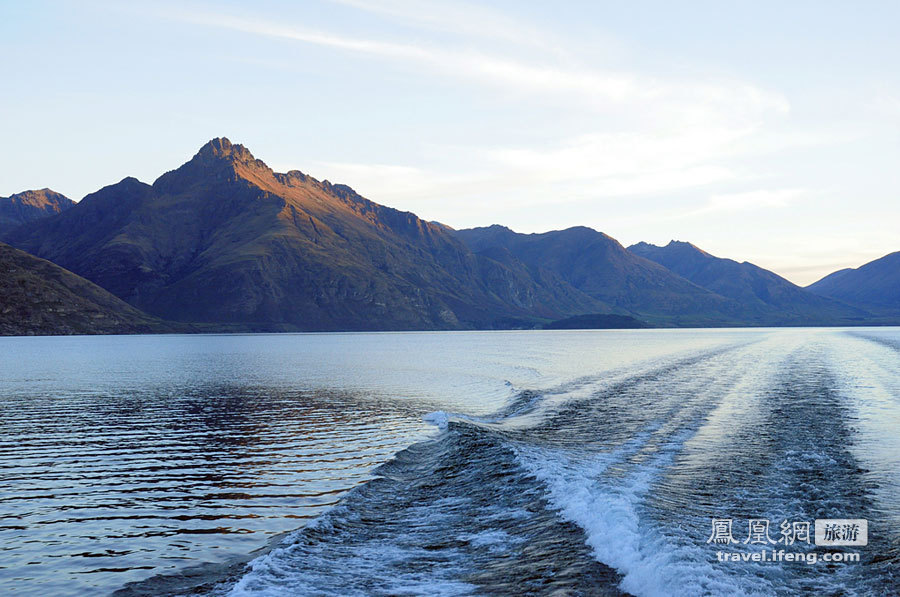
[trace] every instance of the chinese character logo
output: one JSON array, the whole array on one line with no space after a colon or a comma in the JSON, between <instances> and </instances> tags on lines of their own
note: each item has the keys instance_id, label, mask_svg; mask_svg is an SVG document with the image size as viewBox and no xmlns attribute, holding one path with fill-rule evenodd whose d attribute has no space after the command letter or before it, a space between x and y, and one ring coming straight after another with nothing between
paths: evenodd
<instances>
[{"instance_id":1,"label":"chinese character logo","mask_svg":"<svg viewBox=\"0 0 900 597\"><path fill-rule=\"evenodd\" d=\"M732 536L732 519L714 519L712 521L712 533L707 543L725 544L738 543Z\"/></svg>"},{"instance_id":2,"label":"chinese character logo","mask_svg":"<svg viewBox=\"0 0 900 597\"><path fill-rule=\"evenodd\" d=\"M792 545L796 542L802 542L811 543L810 526L809 522L791 522L784 520L780 526L780 531L781 537L777 542L788 546Z\"/></svg>"},{"instance_id":3,"label":"chinese character logo","mask_svg":"<svg viewBox=\"0 0 900 597\"><path fill-rule=\"evenodd\" d=\"M777 543L769 535L769 529L770 521L766 519L750 519L748 522L748 537L742 542L745 544L762 544L766 545L772 543Z\"/></svg>"}]
</instances>

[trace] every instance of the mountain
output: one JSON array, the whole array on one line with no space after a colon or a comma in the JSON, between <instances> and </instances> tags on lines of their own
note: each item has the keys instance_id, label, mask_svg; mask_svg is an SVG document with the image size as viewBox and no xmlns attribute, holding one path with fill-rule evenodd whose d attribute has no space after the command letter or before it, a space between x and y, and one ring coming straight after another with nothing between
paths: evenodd
<instances>
[{"instance_id":1,"label":"mountain","mask_svg":"<svg viewBox=\"0 0 900 597\"><path fill-rule=\"evenodd\" d=\"M746 317L745 309L737 302L700 287L654 262L629 252L615 239L593 229L582 227L536 234L520 234L498 224L489 227L460 230L455 233L477 254L492 254L497 251L506 251L528 266L557 276L570 285L619 313L633 315L654 323L686 325L712 325L736 323Z\"/></svg>"},{"instance_id":2,"label":"mountain","mask_svg":"<svg viewBox=\"0 0 900 597\"><path fill-rule=\"evenodd\" d=\"M701 326L859 323L865 311L803 290L762 268L712 256L684 242L657 248L643 243L627 249L607 235L584 226L538 234L520 234L500 225L459 231L368 200L347 186L318 180L299 171L275 172L241 145L220 137L205 144L189 161L148 184L129 177L89 195L75 205L49 190L19 194L6 203L39 209L25 212L31 220L0 230L0 239L83 277L149 315L202 330L296 331L533 328L562 319L569 325L601 325L628 317L650 325Z\"/></svg>"},{"instance_id":3,"label":"mountain","mask_svg":"<svg viewBox=\"0 0 900 597\"><path fill-rule=\"evenodd\" d=\"M296 170L277 174L241 146L221 137L208 142L188 163L159 177L151 186L130 177L95 192L61 214L17 228L4 240L87 278L143 311L173 321L231 323L258 330L450 329L494 326L499 322L555 319L579 313L603 312L605 306L550 273L537 271L508 254L476 256L446 227L367 200L347 186L321 182Z\"/></svg>"},{"instance_id":4,"label":"mountain","mask_svg":"<svg viewBox=\"0 0 900 597\"><path fill-rule=\"evenodd\" d=\"M714 256L689 243L674 240L662 247L643 242L627 247L630 252L655 262L702 287L723 296L739 301L748 312L764 313L767 322L778 325L791 324L807 325L811 324L852 323L867 315L864 311L809 292L772 272L747 262L739 263L733 260Z\"/></svg>"},{"instance_id":5,"label":"mountain","mask_svg":"<svg viewBox=\"0 0 900 597\"><path fill-rule=\"evenodd\" d=\"M39 190L29 190L6 197L0 197L0 235L5 234L22 224L46 217L57 214L75 205L75 202L61 194L46 188Z\"/></svg>"},{"instance_id":6,"label":"mountain","mask_svg":"<svg viewBox=\"0 0 900 597\"><path fill-rule=\"evenodd\" d=\"M807 290L818 295L829 297L875 310L880 313L900 314L900 252L895 252L856 268L850 268L837 271L808 286Z\"/></svg>"},{"instance_id":7,"label":"mountain","mask_svg":"<svg viewBox=\"0 0 900 597\"><path fill-rule=\"evenodd\" d=\"M54 264L0 242L0 270L3 282L0 286L0 335L40 335L102 333L137 333L171 331L169 327L132 307L96 285Z\"/></svg>"}]
</instances>

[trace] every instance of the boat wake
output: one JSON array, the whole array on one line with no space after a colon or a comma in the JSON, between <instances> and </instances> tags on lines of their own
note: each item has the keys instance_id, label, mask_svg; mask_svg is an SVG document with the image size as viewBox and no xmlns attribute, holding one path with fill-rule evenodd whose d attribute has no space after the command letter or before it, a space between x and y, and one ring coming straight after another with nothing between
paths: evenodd
<instances>
[{"instance_id":1,"label":"boat wake","mask_svg":"<svg viewBox=\"0 0 900 597\"><path fill-rule=\"evenodd\" d=\"M435 438L402 450L375 471L376 478L355 488L336 506L309 525L290 534L278 547L253 561L238 579L218 585L212 593L234 595L499 595L522 594L587 595L789 595L807 592L876 596L897 588L897 529L881 526L856 564L720 563L709 539L711 518L733 518L735 538L742 540L740 524L752 518L771 520L774 539L781 521L823 518L872 518L891 509L880 501L874 474L882 483L897 479L890 460L878 460L864 449L867 441L882 441L861 429L866 404L849 390L846 379L867 374L842 369L849 356L897 362L892 348L857 337L833 344L829 337L781 336L776 340L763 339L657 361L638 368L578 379L554 389L519 391L501 412L484 418L438 411L425 416L440 430ZM761 545L739 545L730 549L752 551ZM808 552L816 547L798 545L795 550Z\"/></svg>"}]
</instances>

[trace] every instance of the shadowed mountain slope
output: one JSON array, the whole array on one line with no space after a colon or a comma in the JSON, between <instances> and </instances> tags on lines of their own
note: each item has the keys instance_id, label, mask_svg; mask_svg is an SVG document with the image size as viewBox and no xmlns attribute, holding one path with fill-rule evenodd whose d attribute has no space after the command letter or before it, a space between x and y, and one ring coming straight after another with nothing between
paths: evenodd
<instances>
[{"instance_id":1,"label":"shadowed mountain slope","mask_svg":"<svg viewBox=\"0 0 900 597\"><path fill-rule=\"evenodd\" d=\"M137 310L98 286L54 264L0 242L0 335L37 335L158 332L171 330L167 325Z\"/></svg>"},{"instance_id":2,"label":"shadowed mountain slope","mask_svg":"<svg viewBox=\"0 0 900 597\"><path fill-rule=\"evenodd\" d=\"M4 235L20 225L36 220L57 214L75 205L75 202L61 194L46 188L38 190L29 190L6 197L0 197L0 235Z\"/></svg>"},{"instance_id":3,"label":"shadowed mountain slope","mask_svg":"<svg viewBox=\"0 0 900 597\"><path fill-rule=\"evenodd\" d=\"M810 292L887 313L900 315L900 252L895 252L856 268L850 268L837 271L805 288Z\"/></svg>"},{"instance_id":4,"label":"shadowed mountain slope","mask_svg":"<svg viewBox=\"0 0 900 597\"><path fill-rule=\"evenodd\" d=\"M9 242L80 274L149 313L177 321L242 323L254 329L334 330L343 329L441 329L489 327L499 318L557 318L577 313L602 311L602 305L559 280L534 280L525 266L510 257L499 260L473 254L448 228L366 200L347 186L321 182L298 171L275 173L243 147L222 138L210 141L186 164L159 177L151 186L130 177L84 198L79 204L61 215L14 230Z\"/></svg>"},{"instance_id":5,"label":"shadowed mountain slope","mask_svg":"<svg viewBox=\"0 0 900 597\"><path fill-rule=\"evenodd\" d=\"M668 245L662 247L642 242L628 247L630 252L655 262L698 285L718 294L738 301L748 310L766 312L773 323L783 324L792 323L798 324L831 323L843 320L851 322L867 315L864 311L811 293L772 272L747 262L739 263L730 259L716 257L689 243L672 240Z\"/></svg>"},{"instance_id":6,"label":"shadowed mountain slope","mask_svg":"<svg viewBox=\"0 0 900 597\"><path fill-rule=\"evenodd\" d=\"M484 254L503 249L528 266L550 272L584 293L621 313L635 314L657 322L684 324L711 324L736 322L748 314L737 302L709 291L673 273L656 263L628 252L618 241L598 231L583 226L538 234L521 234L499 225L489 227L460 230L456 233L475 253Z\"/></svg>"}]
</instances>

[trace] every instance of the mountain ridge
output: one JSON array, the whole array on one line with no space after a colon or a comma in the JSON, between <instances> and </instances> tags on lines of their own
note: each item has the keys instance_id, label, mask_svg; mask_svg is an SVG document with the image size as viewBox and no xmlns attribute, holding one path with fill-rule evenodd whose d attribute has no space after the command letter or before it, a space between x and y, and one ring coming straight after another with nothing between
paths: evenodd
<instances>
[{"instance_id":1,"label":"mountain ridge","mask_svg":"<svg viewBox=\"0 0 900 597\"><path fill-rule=\"evenodd\" d=\"M556 273L576 288L615 309L621 314L638 315L655 322L666 321L684 322L689 319L698 323L729 323L741 309L736 303L700 287L653 262L630 253L616 240L607 234L582 226L543 233L521 234L499 224L486 227L460 230L456 234L465 241L474 252L480 253L493 247L504 247L525 263Z\"/></svg>"},{"instance_id":2,"label":"mountain ridge","mask_svg":"<svg viewBox=\"0 0 900 597\"><path fill-rule=\"evenodd\" d=\"M738 301L742 304L768 313L769 318L773 323L786 324L791 323L807 325L819 322L840 321L852 322L856 318L864 317L868 314L857 308L809 293L800 287L770 271L745 261L741 262L726 258L717 257L690 243L673 240L662 247L643 242L630 246L627 250L656 262L677 274L709 290Z\"/></svg>"},{"instance_id":3,"label":"mountain ridge","mask_svg":"<svg viewBox=\"0 0 900 597\"><path fill-rule=\"evenodd\" d=\"M461 230L368 200L349 186L317 179L299 170L277 173L243 146L221 136L206 143L183 164L160 175L151 185L130 176L96 191L70 207L0 233L0 239L80 275L149 315L210 330L299 331L536 328L555 321L591 315L598 321L627 316L654 326L702 326L852 324L867 314L866 310L808 292L753 264L718 258L691 244L674 241L664 248L642 243L625 248L613 237L585 226L525 235L500 225Z\"/></svg>"}]
</instances>

